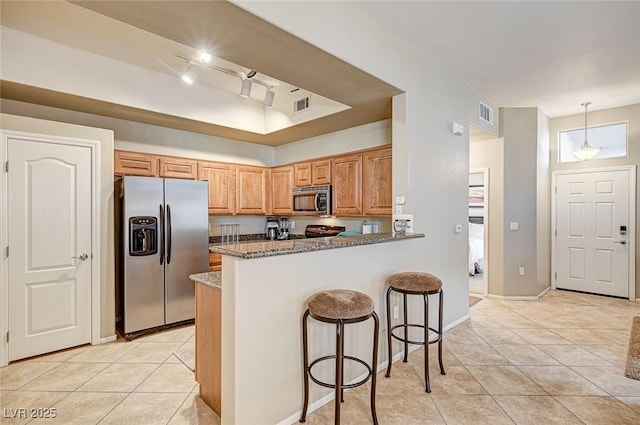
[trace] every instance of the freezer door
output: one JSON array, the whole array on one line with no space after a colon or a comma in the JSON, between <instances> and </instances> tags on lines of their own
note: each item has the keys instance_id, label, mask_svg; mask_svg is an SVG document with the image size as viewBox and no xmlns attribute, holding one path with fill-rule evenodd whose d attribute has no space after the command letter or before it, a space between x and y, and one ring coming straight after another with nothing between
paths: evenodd
<instances>
[{"instance_id":1,"label":"freezer door","mask_svg":"<svg viewBox=\"0 0 640 425\"><path fill-rule=\"evenodd\" d=\"M189 279L189 275L208 271L208 183L204 181L197 181L173 179L165 179L165 196L166 216L165 220L166 262L165 269L166 323L169 324L195 318L195 291L194 282Z\"/></svg>"},{"instance_id":2,"label":"freezer door","mask_svg":"<svg viewBox=\"0 0 640 425\"><path fill-rule=\"evenodd\" d=\"M131 240L130 223L133 217L155 218L158 224L157 239L162 242L161 209L163 205L163 179L129 176L125 176L123 185L124 189L123 206L123 229L124 279L123 297L124 331L127 334L165 324L164 307L164 281L163 274L164 268L161 262L162 249L151 255L130 255Z\"/></svg>"}]
</instances>

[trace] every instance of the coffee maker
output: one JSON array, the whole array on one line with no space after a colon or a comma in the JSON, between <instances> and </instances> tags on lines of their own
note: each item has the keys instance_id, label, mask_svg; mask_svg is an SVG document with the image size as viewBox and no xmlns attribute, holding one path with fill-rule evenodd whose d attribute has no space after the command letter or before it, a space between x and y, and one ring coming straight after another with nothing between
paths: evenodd
<instances>
[{"instance_id":1,"label":"coffee maker","mask_svg":"<svg viewBox=\"0 0 640 425\"><path fill-rule=\"evenodd\" d=\"M279 218L270 216L266 218L265 238L269 240L275 240L278 238L279 232L278 223L278 219Z\"/></svg>"}]
</instances>

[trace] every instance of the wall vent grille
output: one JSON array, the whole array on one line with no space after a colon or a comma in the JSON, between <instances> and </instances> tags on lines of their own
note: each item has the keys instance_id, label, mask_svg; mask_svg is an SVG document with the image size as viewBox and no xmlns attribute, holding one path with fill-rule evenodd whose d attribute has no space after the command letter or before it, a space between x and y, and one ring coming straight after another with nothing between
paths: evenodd
<instances>
[{"instance_id":1,"label":"wall vent grille","mask_svg":"<svg viewBox=\"0 0 640 425\"><path fill-rule=\"evenodd\" d=\"M310 100L309 96L308 96L298 100L294 101L293 106L293 111L294 113L298 113L303 111L309 109L310 105Z\"/></svg>"},{"instance_id":2,"label":"wall vent grille","mask_svg":"<svg viewBox=\"0 0 640 425\"><path fill-rule=\"evenodd\" d=\"M484 103L483 102L479 102L479 115L480 119L492 125L493 125L493 117L494 113L493 109Z\"/></svg>"}]
</instances>

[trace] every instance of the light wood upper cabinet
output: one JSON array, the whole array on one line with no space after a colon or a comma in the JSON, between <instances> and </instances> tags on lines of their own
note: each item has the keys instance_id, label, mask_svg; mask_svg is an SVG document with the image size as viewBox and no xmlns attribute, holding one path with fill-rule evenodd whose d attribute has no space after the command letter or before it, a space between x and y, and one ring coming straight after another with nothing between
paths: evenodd
<instances>
[{"instance_id":1,"label":"light wood upper cabinet","mask_svg":"<svg viewBox=\"0 0 640 425\"><path fill-rule=\"evenodd\" d=\"M196 180L197 176L197 161L182 158L168 157L161 156L159 159L159 177L177 178L190 179Z\"/></svg>"},{"instance_id":2,"label":"light wood upper cabinet","mask_svg":"<svg viewBox=\"0 0 640 425\"><path fill-rule=\"evenodd\" d=\"M367 215L392 215L392 152L391 147L379 150L363 153L363 212Z\"/></svg>"},{"instance_id":3,"label":"light wood upper cabinet","mask_svg":"<svg viewBox=\"0 0 640 425\"><path fill-rule=\"evenodd\" d=\"M331 183L331 160L329 159L323 160L315 161L311 163L311 167L312 185L325 185Z\"/></svg>"},{"instance_id":4,"label":"light wood upper cabinet","mask_svg":"<svg viewBox=\"0 0 640 425\"><path fill-rule=\"evenodd\" d=\"M311 163L308 162L304 163L294 164L294 183L296 187L310 186L312 183L312 172Z\"/></svg>"},{"instance_id":5,"label":"light wood upper cabinet","mask_svg":"<svg viewBox=\"0 0 640 425\"><path fill-rule=\"evenodd\" d=\"M269 170L265 168L249 166L243 166L237 165L236 170L236 214L254 214L261 215L266 214L268 210L268 206L267 202L268 198L267 185L269 178Z\"/></svg>"},{"instance_id":6,"label":"light wood upper cabinet","mask_svg":"<svg viewBox=\"0 0 640 425\"><path fill-rule=\"evenodd\" d=\"M294 167L290 166L284 166L271 169L271 179L272 183L271 188L271 213L279 215L288 215L292 214L292 192L294 171Z\"/></svg>"},{"instance_id":7,"label":"light wood upper cabinet","mask_svg":"<svg viewBox=\"0 0 640 425\"><path fill-rule=\"evenodd\" d=\"M114 153L114 175L128 175L154 177L158 177L158 159L155 155L135 152L115 150Z\"/></svg>"},{"instance_id":8,"label":"light wood upper cabinet","mask_svg":"<svg viewBox=\"0 0 640 425\"><path fill-rule=\"evenodd\" d=\"M333 205L333 215L362 215L362 154L351 155L343 156L332 159Z\"/></svg>"},{"instance_id":9,"label":"light wood upper cabinet","mask_svg":"<svg viewBox=\"0 0 640 425\"><path fill-rule=\"evenodd\" d=\"M235 195L236 173L236 166L231 164L212 162L198 162L198 180L204 180L208 181L209 200L209 214L219 214L230 215L235 213Z\"/></svg>"}]
</instances>

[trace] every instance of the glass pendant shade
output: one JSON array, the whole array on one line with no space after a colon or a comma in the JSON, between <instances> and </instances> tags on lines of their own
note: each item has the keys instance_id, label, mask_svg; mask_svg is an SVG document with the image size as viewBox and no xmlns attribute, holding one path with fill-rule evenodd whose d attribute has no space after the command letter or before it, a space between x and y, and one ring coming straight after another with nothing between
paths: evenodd
<instances>
[{"instance_id":1,"label":"glass pendant shade","mask_svg":"<svg viewBox=\"0 0 640 425\"><path fill-rule=\"evenodd\" d=\"M586 102L580 105L585 107L585 114L584 137L584 142L579 149L574 150L573 153L579 160L587 161L591 159L597 155L601 150L601 148L595 148L591 146L588 142L587 137L587 109L591 102Z\"/></svg>"}]
</instances>

